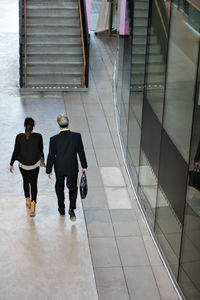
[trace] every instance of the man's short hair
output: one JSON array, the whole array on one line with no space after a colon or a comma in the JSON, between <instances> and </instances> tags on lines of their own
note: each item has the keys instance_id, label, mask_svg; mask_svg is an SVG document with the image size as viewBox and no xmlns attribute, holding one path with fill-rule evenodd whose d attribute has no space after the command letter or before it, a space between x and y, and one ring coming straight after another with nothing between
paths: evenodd
<instances>
[{"instance_id":1,"label":"man's short hair","mask_svg":"<svg viewBox=\"0 0 200 300\"><path fill-rule=\"evenodd\" d=\"M58 115L57 120L58 125L62 128L67 128L69 124L69 120L67 116L68 115L63 114L59 114L61 115Z\"/></svg>"}]
</instances>

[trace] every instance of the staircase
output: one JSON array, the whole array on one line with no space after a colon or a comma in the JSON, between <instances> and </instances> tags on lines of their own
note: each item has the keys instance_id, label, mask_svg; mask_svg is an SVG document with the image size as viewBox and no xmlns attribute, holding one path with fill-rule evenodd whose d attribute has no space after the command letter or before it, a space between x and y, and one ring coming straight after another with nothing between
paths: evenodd
<instances>
[{"instance_id":1,"label":"staircase","mask_svg":"<svg viewBox=\"0 0 200 300\"><path fill-rule=\"evenodd\" d=\"M149 6L149 1L145 0L135 0L133 34L132 58L131 77L131 91L143 91L144 88L146 55L147 43L148 14ZM150 34L150 38L148 46L149 55L149 59L147 69L147 76L146 81L147 85L146 89L153 89L162 88L164 84L165 76L165 68L163 60L163 56L161 52L161 48L159 44L158 39L154 32L152 27Z\"/></svg>"},{"instance_id":2,"label":"staircase","mask_svg":"<svg viewBox=\"0 0 200 300\"><path fill-rule=\"evenodd\" d=\"M78 0L26 0L26 13L27 59L27 88L43 90L44 89L65 90L81 88L83 69L83 60L81 36L79 11L78 6ZM23 68L23 76L25 76L25 68Z\"/></svg>"}]
</instances>

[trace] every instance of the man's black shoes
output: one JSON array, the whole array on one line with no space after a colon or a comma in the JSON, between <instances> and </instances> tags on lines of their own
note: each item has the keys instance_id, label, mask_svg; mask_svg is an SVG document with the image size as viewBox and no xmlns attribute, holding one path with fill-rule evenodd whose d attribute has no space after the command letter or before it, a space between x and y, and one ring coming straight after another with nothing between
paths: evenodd
<instances>
[{"instance_id":1,"label":"man's black shoes","mask_svg":"<svg viewBox=\"0 0 200 300\"><path fill-rule=\"evenodd\" d=\"M61 215L65 215L65 209L62 209L58 208L58 210L60 214Z\"/></svg>"},{"instance_id":2,"label":"man's black shoes","mask_svg":"<svg viewBox=\"0 0 200 300\"><path fill-rule=\"evenodd\" d=\"M76 218L76 216L73 209L69 209L69 212L70 218Z\"/></svg>"}]
</instances>

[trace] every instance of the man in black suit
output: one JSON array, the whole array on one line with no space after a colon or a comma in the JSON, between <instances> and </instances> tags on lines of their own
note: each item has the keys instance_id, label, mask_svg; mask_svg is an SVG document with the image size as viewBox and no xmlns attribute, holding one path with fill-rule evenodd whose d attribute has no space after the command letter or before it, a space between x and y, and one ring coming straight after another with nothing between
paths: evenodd
<instances>
[{"instance_id":1,"label":"man in black suit","mask_svg":"<svg viewBox=\"0 0 200 300\"><path fill-rule=\"evenodd\" d=\"M50 138L49 151L47 161L46 172L50 180L51 177L53 164L56 176L56 181L55 188L58 200L58 210L61 215L65 215L65 206L64 187L65 177L67 181L66 183L69 190L69 202L70 200L69 213L70 217L75 217L74 209L76 209L76 203L78 187L77 188L78 170L78 161L77 156L78 154L81 164L82 168L82 172L85 172L87 168L87 163L83 145L80 133L73 132L68 129L69 123L68 117L65 115L60 115L56 118L60 129L60 133Z\"/></svg>"}]
</instances>

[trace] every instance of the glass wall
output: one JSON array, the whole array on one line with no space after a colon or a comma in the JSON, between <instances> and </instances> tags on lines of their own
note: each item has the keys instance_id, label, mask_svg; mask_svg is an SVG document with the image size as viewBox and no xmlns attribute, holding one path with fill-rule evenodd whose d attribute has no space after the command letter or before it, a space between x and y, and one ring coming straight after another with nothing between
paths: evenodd
<instances>
[{"instance_id":1,"label":"glass wall","mask_svg":"<svg viewBox=\"0 0 200 300\"><path fill-rule=\"evenodd\" d=\"M190 24L188 11L193 0L187 1L183 0L171 1L160 0L130 1L126 2L134 3L133 7L127 4L127 12L129 16L130 34L124 39L119 38L119 56L117 94L121 136L125 147L127 161L135 186L145 214L151 228L154 233L167 261L171 271L188 300L200 300L200 143L200 114L199 77L198 73L199 67L199 35L196 29L200 27L200 18L195 18L195 26ZM188 177L199 172L199 187L189 185ZM195 172L191 173L194 167L194 160L196 164Z\"/></svg>"},{"instance_id":2,"label":"glass wall","mask_svg":"<svg viewBox=\"0 0 200 300\"><path fill-rule=\"evenodd\" d=\"M168 56L164 114L163 119L163 132L161 146L161 152L159 174L159 181L160 185L157 202L156 221L155 232L160 243L176 276L178 275L181 242L185 202L187 174L190 146L194 101L199 43L199 37L189 29L186 23L185 15L172 4L171 10L170 27L170 36L168 44ZM165 205L161 205L163 196L165 200ZM184 68L188 72L183 72Z\"/></svg>"}]
</instances>

